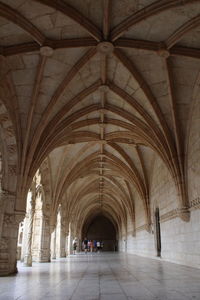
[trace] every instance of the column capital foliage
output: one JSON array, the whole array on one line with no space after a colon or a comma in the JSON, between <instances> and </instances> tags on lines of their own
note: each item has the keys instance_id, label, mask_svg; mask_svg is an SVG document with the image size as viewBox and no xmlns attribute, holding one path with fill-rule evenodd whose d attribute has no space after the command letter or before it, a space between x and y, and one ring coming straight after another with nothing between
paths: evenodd
<instances>
[{"instance_id":1,"label":"column capital foliage","mask_svg":"<svg viewBox=\"0 0 200 300\"><path fill-rule=\"evenodd\" d=\"M4 214L4 218L3 222L5 226L18 226L20 222L22 222L24 218L25 214L23 213L16 213L10 214L6 213Z\"/></svg>"}]
</instances>

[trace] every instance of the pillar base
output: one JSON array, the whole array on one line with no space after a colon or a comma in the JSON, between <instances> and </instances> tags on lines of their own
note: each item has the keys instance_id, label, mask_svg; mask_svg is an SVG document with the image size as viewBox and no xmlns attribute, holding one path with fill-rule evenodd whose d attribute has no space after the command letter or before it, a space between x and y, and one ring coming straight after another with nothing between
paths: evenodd
<instances>
[{"instance_id":1,"label":"pillar base","mask_svg":"<svg viewBox=\"0 0 200 300\"><path fill-rule=\"evenodd\" d=\"M17 243L19 224L22 220L24 216L21 214L16 213L14 214L9 214L5 213L4 216L3 225L2 236L0 240L0 276L6 276L17 273Z\"/></svg>"},{"instance_id":2,"label":"pillar base","mask_svg":"<svg viewBox=\"0 0 200 300\"><path fill-rule=\"evenodd\" d=\"M25 255L24 259L23 266L27 267L31 267L32 265L32 257L29 253L29 255Z\"/></svg>"},{"instance_id":3,"label":"pillar base","mask_svg":"<svg viewBox=\"0 0 200 300\"><path fill-rule=\"evenodd\" d=\"M8 239L4 238L2 238L0 242L0 276L8 276L14 274L16 274L18 271L16 265L16 261L10 261L10 256L13 256L14 254L12 250L12 253L9 253L8 243Z\"/></svg>"}]
</instances>

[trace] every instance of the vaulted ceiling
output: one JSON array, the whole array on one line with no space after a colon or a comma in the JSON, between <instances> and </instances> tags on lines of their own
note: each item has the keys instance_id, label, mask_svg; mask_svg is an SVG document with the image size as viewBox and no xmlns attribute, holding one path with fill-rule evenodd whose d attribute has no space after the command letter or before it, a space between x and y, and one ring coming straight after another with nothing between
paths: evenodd
<instances>
[{"instance_id":1,"label":"vaulted ceiling","mask_svg":"<svg viewBox=\"0 0 200 300\"><path fill-rule=\"evenodd\" d=\"M45 160L46 177L50 178L51 186L52 210L56 211L60 201L67 201L68 212L80 216L83 210L85 215L103 210L118 222L126 217L127 211L134 219L134 193L138 193L145 209L147 221L149 217L149 183L153 158L156 154L161 158L174 179L181 205L187 206L184 163L186 135L193 92L199 74L200 42L200 0L162 0L158 1L146 0L53 0L0 0L0 37L1 71L0 77L1 101L5 106L12 121L13 133L17 148L16 165L18 208L23 208L25 196L35 172Z\"/></svg>"}]
</instances>

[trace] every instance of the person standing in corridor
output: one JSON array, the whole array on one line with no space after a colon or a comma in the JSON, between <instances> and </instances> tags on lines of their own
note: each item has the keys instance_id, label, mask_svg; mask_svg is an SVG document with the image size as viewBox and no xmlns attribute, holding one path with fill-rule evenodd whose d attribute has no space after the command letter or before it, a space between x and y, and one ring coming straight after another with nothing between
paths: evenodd
<instances>
[{"instance_id":1,"label":"person standing in corridor","mask_svg":"<svg viewBox=\"0 0 200 300\"><path fill-rule=\"evenodd\" d=\"M88 250L88 240L86 236L83 242L84 246L84 250L86 254Z\"/></svg>"}]
</instances>

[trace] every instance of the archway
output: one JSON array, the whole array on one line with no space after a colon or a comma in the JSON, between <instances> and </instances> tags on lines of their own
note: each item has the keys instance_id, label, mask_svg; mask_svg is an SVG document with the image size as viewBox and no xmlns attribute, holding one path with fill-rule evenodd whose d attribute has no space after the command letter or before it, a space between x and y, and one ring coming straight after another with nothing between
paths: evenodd
<instances>
[{"instance_id":1,"label":"archway","mask_svg":"<svg viewBox=\"0 0 200 300\"><path fill-rule=\"evenodd\" d=\"M116 229L114 225L111 220L104 215L102 214L98 214L88 221L86 221L83 227L82 234L82 238L87 237L89 241L90 240L94 240L103 242L103 251L116 251L117 249L117 234Z\"/></svg>"}]
</instances>

